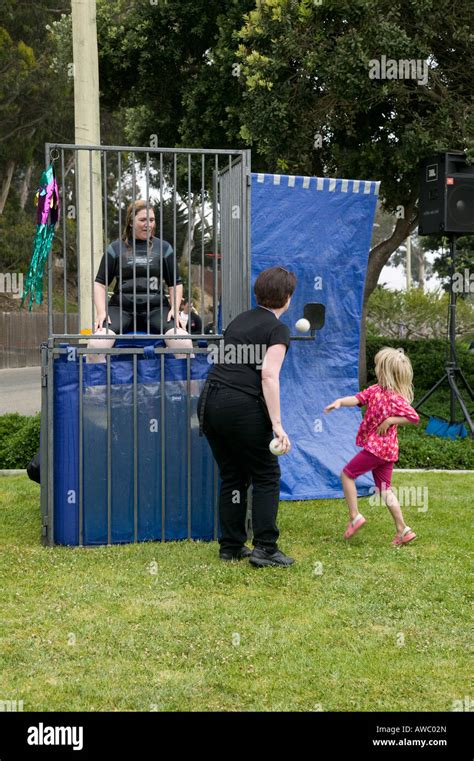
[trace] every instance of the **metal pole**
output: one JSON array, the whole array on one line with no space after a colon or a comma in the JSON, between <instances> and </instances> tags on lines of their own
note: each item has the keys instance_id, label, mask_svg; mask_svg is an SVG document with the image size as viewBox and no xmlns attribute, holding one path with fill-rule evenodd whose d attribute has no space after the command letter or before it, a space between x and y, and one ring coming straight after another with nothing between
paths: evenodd
<instances>
[{"instance_id":1,"label":"metal pole","mask_svg":"<svg viewBox=\"0 0 474 761\"><path fill-rule=\"evenodd\" d=\"M207 155L219 155L228 156L241 155L246 151L234 149L227 149L179 148L169 148L163 147L153 148L149 146L133 146L133 152L168 154L195 154L199 155L204 152ZM116 152L118 151L125 152L130 152L132 146L116 145L109 145L93 144L85 143L87 144L55 143L49 143L50 148L75 148L79 150L83 150L100 151L104 150Z\"/></svg>"},{"instance_id":2,"label":"metal pole","mask_svg":"<svg viewBox=\"0 0 474 761\"><path fill-rule=\"evenodd\" d=\"M83 367L84 355L80 354L78 355L79 362L79 434L78 432L79 440L78 452L79 454L78 460L79 476L79 545L83 547L84 541L84 500L83 477L83 448L84 444L83 439Z\"/></svg>"},{"instance_id":3,"label":"metal pole","mask_svg":"<svg viewBox=\"0 0 474 761\"><path fill-rule=\"evenodd\" d=\"M66 206L65 179L64 149L61 149L61 186L62 208L62 220L63 242L63 301L64 323L64 333L67 334L68 330L67 299L67 265L66 216L65 212Z\"/></svg>"},{"instance_id":4,"label":"metal pole","mask_svg":"<svg viewBox=\"0 0 474 761\"><path fill-rule=\"evenodd\" d=\"M160 223L159 227L160 249L160 317L161 333L163 333L163 323L164 319L163 312L163 239L163 154L160 152Z\"/></svg>"},{"instance_id":5,"label":"metal pole","mask_svg":"<svg viewBox=\"0 0 474 761\"><path fill-rule=\"evenodd\" d=\"M149 206L150 202L149 195L149 154L147 151L146 156L146 202L147 224L146 254L147 270L147 334L150 335L150 271L149 267L150 263L150 227Z\"/></svg>"},{"instance_id":6,"label":"metal pole","mask_svg":"<svg viewBox=\"0 0 474 761\"><path fill-rule=\"evenodd\" d=\"M51 339L48 339L48 360L47 364L48 368L47 377L48 403L48 428L47 432L48 446L48 469L47 473L48 489L48 542L49 546L55 545L54 524L55 503L54 494L54 373L53 350L54 345Z\"/></svg>"},{"instance_id":7,"label":"metal pole","mask_svg":"<svg viewBox=\"0 0 474 761\"><path fill-rule=\"evenodd\" d=\"M191 311L192 289L192 276L191 253L191 236L193 235L194 225L193 205L191 202L192 189L191 176L192 169L191 164L191 154L188 154L188 317L187 330L191 335Z\"/></svg>"},{"instance_id":8,"label":"metal pole","mask_svg":"<svg viewBox=\"0 0 474 761\"><path fill-rule=\"evenodd\" d=\"M49 542L49 535L51 531L51 525L49 521L49 496L48 492L49 480L48 476L49 470L48 464L49 456L48 417L48 348L42 344L41 349L41 441L40 454L40 472L47 473L46 478L41 478L40 483L40 498L42 521L42 544L47 545Z\"/></svg>"},{"instance_id":9,"label":"metal pole","mask_svg":"<svg viewBox=\"0 0 474 761\"><path fill-rule=\"evenodd\" d=\"M250 224L251 208L251 151L247 150L242 157L245 164L245 172L244 183L245 193L244 195L245 199L243 228L246 266L246 279L245 286L246 290L245 294L246 300L246 304L245 309L250 309L251 305L251 228Z\"/></svg>"},{"instance_id":10,"label":"metal pole","mask_svg":"<svg viewBox=\"0 0 474 761\"><path fill-rule=\"evenodd\" d=\"M94 251L94 225L93 192L93 181L92 158L92 152L89 152L89 202L90 224L90 268L91 288L90 292L91 306L91 332L93 332L94 322L94 282L95 274ZM100 241L102 238L102 233L100 236Z\"/></svg>"},{"instance_id":11,"label":"metal pole","mask_svg":"<svg viewBox=\"0 0 474 761\"><path fill-rule=\"evenodd\" d=\"M213 175L214 184L213 193L213 250L214 255L213 260L213 313L214 333L217 333L218 319L218 239L218 227L219 223L218 218L218 198L219 176L219 170L218 157L216 154L215 159L215 165Z\"/></svg>"},{"instance_id":12,"label":"metal pole","mask_svg":"<svg viewBox=\"0 0 474 761\"><path fill-rule=\"evenodd\" d=\"M77 278L76 283L78 295L77 304L78 302L78 315L77 332L81 333L83 324L85 327L86 314L84 313L81 295L82 291L81 286L82 271L81 264L81 232L79 224L80 214L80 201L79 180L79 171L78 152L74 147L74 175L75 197L75 210L76 232L76 250L77 272Z\"/></svg>"},{"instance_id":13,"label":"metal pole","mask_svg":"<svg viewBox=\"0 0 474 761\"><path fill-rule=\"evenodd\" d=\"M192 471L191 427L191 389L190 374L191 358L189 354L185 358L187 375L186 379L187 399L187 531L188 539L190 539L192 535L192 524L191 501Z\"/></svg>"},{"instance_id":14,"label":"metal pole","mask_svg":"<svg viewBox=\"0 0 474 761\"><path fill-rule=\"evenodd\" d=\"M456 307L457 295L454 289L455 262L456 254L456 242L457 236L453 233L450 237L450 252L451 256L450 277L450 293L449 316L449 330L450 352L450 368L456 367L456 352L455 348L456 332ZM454 390L450 383L450 424L455 423L456 413L456 402ZM449 375L450 370L447 371Z\"/></svg>"},{"instance_id":15,"label":"metal pole","mask_svg":"<svg viewBox=\"0 0 474 761\"><path fill-rule=\"evenodd\" d=\"M108 229L107 206L107 154L104 150L103 155L103 183L104 205L104 229L103 246L105 261L105 304L106 316L105 320L106 334L109 334L109 326L108 293L109 288L108 271Z\"/></svg>"},{"instance_id":16,"label":"metal pole","mask_svg":"<svg viewBox=\"0 0 474 761\"><path fill-rule=\"evenodd\" d=\"M205 190L205 155L203 152L201 159L201 280L200 311L202 332L204 332L205 324L204 326L205 303L205 283L204 279L205 273L204 250L205 210L204 206Z\"/></svg>"},{"instance_id":17,"label":"metal pole","mask_svg":"<svg viewBox=\"0 0 474 761\"><path fill-rule=\"evenodd\" d=\"M223 288L223 293L227 293L227 297L229 302L226 306L226 327L231 320L236 316L233 309L233 304L234 298L232 290L232 269L234 265L234 258L237 252L237 248L234 244L234 230L232 214L233 197L232 168L232 157L228 156L228 163L227 201L228 208L227 212L228 232L226 243L226 249L223 253L223 257L225 257L227 282L227 291L225 285Z\"/></svg>"},{"instance_id":18,"label":"metal pole","mask_svg":"<svg viewBox=\"0 0 474 761\"><path fill-rule=\"evenodd\" d=\"M136 317L137 317L136 294L136 248L135 225L135 217L136 189L135 185L136 181L135 160L135 154L133 151L132 156L132 203L133 207L132 216L132 230L133 252L133 333L136 334L137 330L137 322Z\"/></svg>"},{"instance_id":19,"label":"metal pole","mask_svg":"<svg viewBox=\"0 0 474 761\"><path fill-rule=\"evenodd\" d=\"M107 461L107 539L109 546L112 542L112 499L111 495L112 489L112 450L111 442L112 438L111 433L111 368L110 364L111 360L111 355L107 350L106 359L106 393L107 415L107 451L106 455Z\"/></svg>"},{"instance_id":20,"label":"metal pole","mask_svg":"<svg viewBox=\"0 0 474 761\"><path fill-rule=\"evenodd\" d=\"M177 186L177 154L175 153L173 157L173 303L171 306L173 310L175 320L174 325L174 334L176 335L177 332L176 327L177 323L176 321L177 317L176 304L176 266L177 256L176 252L177 238Z\"/></svg>"},{"instance_id":21,"label":"metal pole","mask_svg":"<svg viewBox=\"0 0 474 761\"><path fill-rule=\"evenodd\" d=\"M161 356L161 362L160 366L161 372L160 380L161 420L161 541L165 541L165 527L166 505L166 492L165 487L166 471L165 444L165 373L164 354L162 351Z\"/></svg>"},{"instance_id":22,"label":"metal pole","mask_svg":"<svg viewBox=\"0 0 474 761\"><path fill-rule=\"evenodd\" d=\"M121 151L118 154L118 210L119 228L119 233L118 237L119 241L119 309L120 335L123 335L123 312L122 314L123 306L122 281L122 204L121 181Z\"/></svg>"},{"instance_id":23,"label":"metal pole","mask_svg":"<svg viewBox=\"0 0 474 761\"><path fill-rule=\"evenodd\" d=\"M52 245L48 254L48 321L49 337L53 332L53 293L52 270ZM49 166L51 160L50 155L50 143L45 143L45 166Z\"/></svg>"},{"instance_id":24,"label":"metal pole","mask_svg":"<svg viewBox=\"0 0 474 761\"><path fill-rule=\"evenodd\" d=\"M133 359L133 456L133 461L134 475L133 479L134 489L134 542L138 542L138 420L137 397L137 354L133 354Z\"/></svg>"}]
</instances>

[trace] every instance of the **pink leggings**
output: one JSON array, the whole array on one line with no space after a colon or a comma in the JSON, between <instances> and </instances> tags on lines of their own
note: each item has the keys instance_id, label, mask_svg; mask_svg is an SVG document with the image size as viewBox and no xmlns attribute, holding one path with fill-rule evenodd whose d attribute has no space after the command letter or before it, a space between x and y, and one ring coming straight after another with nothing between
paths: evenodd
<instances>
[{"instance_id":1,"label":"pink leggings","mask_svg":"<svg viewBox=\"0 0 474 761\"><path fill-rule=\"evenodd\" d=\"M368 471L372 472L376 487L380 491L390 488L394 463L380 458L366 450L363 449L349 461L343 469L345 474L354 480Z\"/></svg>"}]
</instances>

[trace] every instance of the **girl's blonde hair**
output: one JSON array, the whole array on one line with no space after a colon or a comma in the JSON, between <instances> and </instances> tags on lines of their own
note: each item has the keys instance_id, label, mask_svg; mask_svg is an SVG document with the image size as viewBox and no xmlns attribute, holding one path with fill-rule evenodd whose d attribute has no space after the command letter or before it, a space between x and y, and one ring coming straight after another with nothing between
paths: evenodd
<instances>
[{"instance_id":1,"label":"girl's blonde hair","mask_svg":"<svg viewBox=\"0 0 474 761\"><path fill-rule=\"evenodd\" d=\"M403 349L399 349L388 347L382 347L375 356L375 372L379 385L384 388L391 390L401 395L410 403L414 400L413 379L413 371L411 363L409 359L404 353Z\"/></svg>"},{"instance_id":2,"label":"girl's blonde hair","mask_svg":"<svg viewBox=\"0 0 474 761\"><path fill-rule=\"evenodd\" d=\"M143 199L139 199L130 203L127 208L124 228L122 238L129 247L133 238L133 229L135 216L141 211L148 208L151 212L154 208ZM153 242L150 237L149 245L152 246Z\"/></svg>"}]
</instances>

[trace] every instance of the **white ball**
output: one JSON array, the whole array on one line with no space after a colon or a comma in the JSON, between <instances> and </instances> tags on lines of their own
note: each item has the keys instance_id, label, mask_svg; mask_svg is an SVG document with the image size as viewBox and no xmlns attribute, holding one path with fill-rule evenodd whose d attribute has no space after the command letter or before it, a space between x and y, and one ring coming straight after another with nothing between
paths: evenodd
<instances>
[{"instance_id":1,"label":"white ball","mask_svg":"<svg viewBox=\"0 0 474 761\"><path fill-rule=\"evenodd\" d=\"M309 320L305 318L301 318L296 322L295 326L298 332L305 333L309 331L311 327Z\"/></svg>"},{"instance_id":2,"label":"white ball","mask_svg":"<svg viewBox=\"0 0 474 761\"><path fill-rule=\"evenodd\" d=\"M277 438L273 438L269 445L269 448L272 454L279 456L285 453L283 451L280 447L279 441Z\"/></svg>"}]
</instances>

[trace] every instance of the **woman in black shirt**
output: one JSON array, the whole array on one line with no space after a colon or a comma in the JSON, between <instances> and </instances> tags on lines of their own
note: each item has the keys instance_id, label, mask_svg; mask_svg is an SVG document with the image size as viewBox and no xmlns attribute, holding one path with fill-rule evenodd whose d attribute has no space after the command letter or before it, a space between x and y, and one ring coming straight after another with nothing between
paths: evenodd
<instances>
[{"instance_id":1,"label":"woman in black shirt","mask_svg":"<svg viewBox=\"0 0 474 761\"><path fill-rule=\"evenodd\" d=\"M296 276L281 267L273 267L260 273L255 282L254 290L258 306L237 316L225 330L223 344L213 347L209 357L214 363L198 403L198 412L202 430L206 436L220 470L221 484L219 502L220 530L220 557L224 560L248 558L253 566L286 566L295 562L277 548L279 532L276 523L280 489L280 469L278 458L269 451L269 444L275 434L284 453L290 450L290 442L281 424L279 375L290 341L290 330L278 318L288 309L296 284ZM252 505L253 551L245 546L246 534L247 490L251 482L253 487Z\"/></svg>"},{"instance_id":2,"label":"woman in black shirt","mask_svg":"<svg viewBox=\"0 0 474 761\"><path fill-rule=\"evenodd\" d=\"M94 285L94 300L96 311L94 332L98 334L126 334L135 330L152 334L173 334L175 326L177 334L188 334L181 326L179 315L174 315L174 302L178 310L182 299L183 287L177 263L173 254L173 248L168 242L154 237L155 219L153 209L143 200L138 200L128 206L123 237L111 243L101 261ZM184 339L166 339L166 345L172 348L192 347L192 341ZM111 348L116 339L98 340L91 339L87 346L95 348ZM107 290L115 282L113 294L106 308ZM163 295L163 281L168 286L169 300ZM89 355L99 361L104 361L104 355Z\"/></svg>"}]
</instances>

